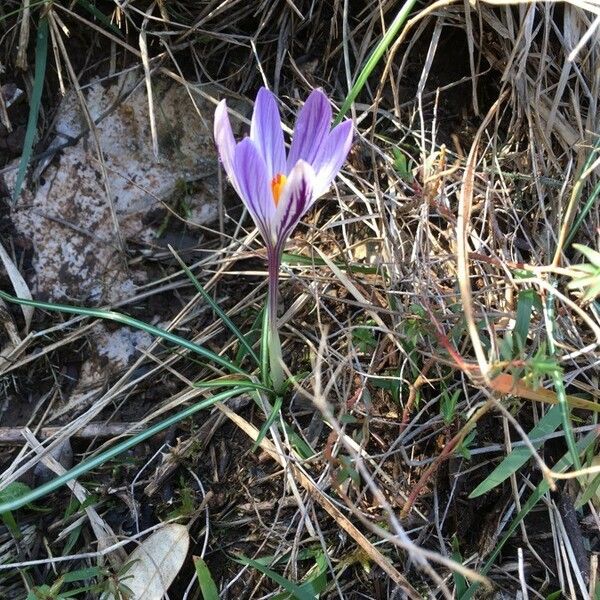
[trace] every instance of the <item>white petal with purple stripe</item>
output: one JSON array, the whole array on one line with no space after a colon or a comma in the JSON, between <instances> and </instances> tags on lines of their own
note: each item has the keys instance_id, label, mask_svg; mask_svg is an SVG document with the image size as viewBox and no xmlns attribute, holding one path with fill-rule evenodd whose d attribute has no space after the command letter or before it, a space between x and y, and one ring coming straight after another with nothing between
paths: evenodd
<instances>
[{"instance_id":1,"label":"white petal with purple stripe","mask_svg":"<svg viewBox=\"0 0 600 600\"><path fill-rule=\"evenodd\" d=\"M315 176L312 166L300 159L290 173L283 190L273 220L273 232L278 243L282 244L287 239L302 217L312 205Z\"/></svg>"},{"instance_id":2,"label":"white petal with purple stripe","mask_svg":"<svg viewBox=\"0 0 600 600\"><path fill-rule=\"evenodd\" d=\"M226 101L222 100L218 105L215 112L214 123L214 135L216 146L226 173L235 189L239 192L236 179L234 165L234 154L236 146L229 119L227 112Z\"/></svg>"}]
</instances>

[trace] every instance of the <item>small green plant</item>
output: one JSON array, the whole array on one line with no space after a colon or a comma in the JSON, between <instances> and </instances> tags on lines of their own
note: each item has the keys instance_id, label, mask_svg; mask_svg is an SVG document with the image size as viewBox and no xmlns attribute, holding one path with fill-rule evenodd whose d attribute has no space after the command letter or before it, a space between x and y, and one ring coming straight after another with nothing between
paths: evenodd
<instances>
[{"instance_id":1,"label":"small green plant","mask_svg":"<svg viewBox=\"0 0 600 600\"><path fill-rule=\"evenodd\" d=\"M400 400L400 394L402 385L400 380L397 376L397 372L389 371L384 373L385 377L374 377L370 379L370 382L373 387L384 390L389 392L393 401L398 404Z\"/></svg>"},{"instance_id":2,"label":"small green plant","mask_svg":"<svg viewBox=\"0 0 600 600\"><path fill-rule=\"evenodd\" d=\"M97 566L70 571L61 575L50 585L44 584L31 588L26 600L63 600L86 597L90 595L94 597L111 587L112 574L106 569ZM130 591L122 585L120 595L114 594L114 599L125 600L130 599Z\"/></svg>"},{"instance_id":3,"label":"small green plant","mask_svg":"<svg viewBox=\"0 0 600 600\"><path fill-rule=\"evenodd\" d=\"M340 485L350 479L356 486L359 486L361 480L360 475L354 466L352 459L347 456L341 455L337 457L341 467L335 472L336 482Z\"/></svg>"},{"instance_id":4,"label":"small green plant","mask_svg":"<svg viewBox=\"0 0 600 600\"><path fill-rule=\"evenodd\" d=\"M28 485L21 482L15 481L8 485L7 487L0 491L0 503L10 502L25 495L31 491ZM12 511L7 511L0 514L0 518L11 534L16 540L21 539L21 532L13 515Z\"/></svg>"},{"instance_id":5,"label":"small green plant","mask_svg":"<svg viewBox=\"0 0 600 600\"><path fill-rule=\"evenodd\" d=\"M27 597L27 600L62 600L66 598L65 595L60 593L63 583L63 579L59 578L55 583L50 586L46 585L37 586L31 589Z\"/></svg>"},{"instance_id":6,"label":"small green plant","mask_svg":"<svg viewBox=\"0 0 600 600\"><path fill-rule=\"evenodd\" d=\"M430 333L428 325L426 310L419 304L411 304L409 308L409 316L402 322L402 345L406 353L409 365L413 378L418 377L420 373L421 361L420 354L418 350L418 343L424 338L428 337Z\"/></svg>"},{"instance_id":7,"label":"small green plant","mask_svg":"<svg viewBox=\"0 0 600 600\"><path fill-rule=\"evenodd\" d=\"M117 600L132 600L133 593L126 583L127 579L131 577L128 573L133 566L135 561L131 561L122 565L116 573L105 571L105 576L101 584L102 598L108 597Z\"/></svg>"},{"instance_id":8,"label":"small green plant","mask_svg":"<svg viewBox=\"0 0 600 600\"><path fill-rule=\"evenodd\" d=\"M524 370L524 377L531 385L535 389L541 387L543 381L548 377L562 374L562 370L555 357L548 354L546 343L541 343L539 347L532 358L525 363Z\"/></svg>"},{"instance_id":9,"label":"small green plant","mask_svg":"<svg viewBox=\"0 0 600 600\"><path fill-rule=\"evenodd\" d=\"M456 451L461 454L466 460L471 460L471 455L469 447L473 442L477 434L477 430L476 427L469 432L458 446Z\"/></svg>"},{"instance_id":10,"label":"small green plant","mask_svg":"<svg viewBox=\"0 0 600 600\"><path fill-rule=\"evenodd\" d=\"M310 560L314 563L308 570L305 580L299 584L292 581L273 570L284 557L276 559L270 555L256 559L252 559L243 555L233 558L235 562L255 569L282 587L286 591L274 597L278 600L315 600L327 587L327 575L328 563L322 549L312 550L301 551L297 556L297 560Z\"/></svg>"},{"instance_id":11,"label":"small green plant","mask_svg":"<svg viewBox=\"0 0 600 600\"><path fill-rule=\"evenodd\" d=\"M352 330L352 336L353 342L360 352L365 354L373 351L377 346L377 340L372 327L376 324L371 320L367 320L363 327L357 327Z\"/></svg>"},{"instance_id":12,"label":"small green plant","mask_svg":"<svg viewBox=\"0 0 600 600\"><path fill-rule=\"evenodd\" d=\"M87 507L92 506L96 506L98 502L98 498L93 494L90 494L81 504L74 496L70 498L64 513L64 519L68 519L78 513L80 514L84 514ZM63 556L69 554L75 546L83 530L83 524L80 523L70 531L69 535L66 540L62 552Z\"/></svg>"},{"instance_id":13,"label":"small green plant","mask_svg":"<svg viewBox=\"0 0 600 600\"><path fill-rule=\"evenodd\" d=\"M586 303L593 301L600 293L600 252L579 244L574 244L573 247L589 260L589 263L584 263L570 267L572 280L567 286L570 289L577 289L582 291L581 302Z\"/></svg>"},{"instance_id":14,"label":"small green plant","mask_svg":"<svg viewBox=\"0 0 600 600\"><path fill-rule=\"evenodd\" d=\"M526 289L519 292L517 298L517 303L515 319L515 325L513 331L507 331L503 339L500 344L500 355L503 360L509 361L516 359L524 358L527 346L533 313L534 309L541 313L542 309L542 303L536 291L532 289Z\"/></svg>"},{"instance_id":15,"label":"small green plant","mask_svg":"<svg viewBox=\"0 0 600 600\"><path fill-rule=\"evenodd\" d=\"M444 386L440 400L440 411L445 424L449 425L454 421L456 414L456 408L458 400L460 396L461 390L458 389L451 393Z\"/></svg>"},{"instance_id":16,"label":"small green plant","mask_svg":"<svg viewBox=\"0 0 600 600\"><path fill-rule=\"evenodd\" d=\"M411 170L409 167L407 155L398 148L394 147L392 150L394 157L394 168L398 174L401 179L409 184L413 182L414 178Z\"/></svg>"},{"instance_id":17,"label":"small green plant","mask_svg":"<svg viewBox=\"0 0 600 600\"><path fill-rule=\"evenodd\" d=\"M170 520L182 517L189 517L193 514L197 507L195 494L193 490L183 477L180 477L179 481L178 492L179 501L177 506L167 514L169 520Z\"/></svg>"}]
</instances>

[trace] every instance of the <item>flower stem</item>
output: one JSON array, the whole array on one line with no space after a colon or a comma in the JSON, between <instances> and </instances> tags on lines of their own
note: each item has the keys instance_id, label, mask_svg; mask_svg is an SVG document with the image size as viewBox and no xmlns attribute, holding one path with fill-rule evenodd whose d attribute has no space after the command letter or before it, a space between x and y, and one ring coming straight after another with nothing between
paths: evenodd
<instances>
[{"instance_id":1,"label":"flower stem","mask_svg":"<svg viewBox=\"0 0 600 600\"><path fill-rule=\"evenodd\" d=\"M281 345L277 325L278 293L279 275L281 260L281 251L277 248L268 250L268 300L267 300L269 339L268 345L270 368L270 372L272 384L276 392L281 390L285 381L285 376L282 366L283 363Z\"/></svg>"}]
</instances>

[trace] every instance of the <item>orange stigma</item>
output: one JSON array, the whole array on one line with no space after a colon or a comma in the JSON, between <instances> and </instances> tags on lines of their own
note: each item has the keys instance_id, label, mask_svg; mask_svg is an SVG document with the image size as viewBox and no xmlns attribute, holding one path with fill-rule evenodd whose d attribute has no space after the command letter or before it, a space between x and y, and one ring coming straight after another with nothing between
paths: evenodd
<instances>
[{"instance_id":1,"label":"orange stigma","mask_svg":"<svg viewBox=\"0 0 600 600\"><path fill-rule=\"evenodd\" d=\"M281 173L277 173L273 178L271 182L271 188L274 202L276 207L277 207L282 190L285 185L287 179L286 176Z\"/></svg>"}]
</instances>

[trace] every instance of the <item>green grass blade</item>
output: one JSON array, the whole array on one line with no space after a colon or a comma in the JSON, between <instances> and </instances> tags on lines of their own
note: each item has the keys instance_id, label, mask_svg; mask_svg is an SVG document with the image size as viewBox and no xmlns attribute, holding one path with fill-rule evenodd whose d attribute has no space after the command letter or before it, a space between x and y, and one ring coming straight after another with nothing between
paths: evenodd
<instances>
[{"instance_id":1,"label":"green grass blade","mask_svg":"<svg viewBox=\"0 0 600 600\"><path fill-rule=\"evenodd\" d=\"M453 577L455 585L455 591L456 597L460 598L467 591L468 587L466 578L461 574L455 571L453 573ZM460 551L458 539L454 534L451 541L452 550L452 554L451 558L457 563L462 564L463 562L463 558Z\"/></svg>"},{"instance_id":2,"label":"green grass blade","mask_svg":"<svg viewBox=\"0 0 600 600\"><path fill-rule=\"evenodd\" d=\"M565 241L564 248L568 247L574 237L591 210L596 200L600 194L600 182L598 182L571 226ZM597 158L600 151L600 139L595 143L593 148L582 169L579 177L576 181L575 185L577 196L581 193L583 185L581 177L592 165Z\"/></svg>"},{"instance_id":3,"label":"green grass blade","mask_svg":"<svg viewBox=\"0 0 600 600\"><path fill-rule=\"evenodd\" d=\"M269 429L275 420L279 416L281 409L283 400L282 396L277 396L273 407L271 411L263 425L260 430L257 438L252 447L253 452L257 449L262 441L266 435Z\"/></svg>"},{"instance_id":4,"label":"green grass blade","mask_svg":"<svg viewBox=\"0 0 600 600\"><path fill-rule=\"evenodd\" d=\"M37 129L37 124L45 76L47 60L48 37L49 31L47 17L42 17L39 22L36 37L35 62L34 80L27 124L22 153L20 161L13 194L13 201L16 201L19 197L32 153L34 141Z\"/></svg>"},{"instance_id":5,"label":"green grass blade","mask_svg":"<svg viewBox=\"0 0 600 600\"><path fill-rule=\"evenodd\" d=\"M549 486L546 480L543 480L536 488L526 502L522 505L522 509L515 517L479 572L482 575L486 575L494 563L504 545L510 538L517 528L519 524L525 517L537 504L545 493L549 490ZM553 466L553 471L561 473L566 471L573 464L571 452L569 451ZM577 443L577 452L583 452L592 444L597 440L597 434L594 430ZM469 587L466 593L461 596L459 600L470 600L474 595L479 587L479 583L475 583Z\"/></svg>"},{"instance_id":6,"label":"green grass blade","mask_svg":"<svg viewBox=\"0 0 600 600\"><path fill-rule=\"evenodd\" d=\"M263 315L261 311L258 311L249 331L245 335L246 339L251 346L253 346L260 341L262 330ZM237 351L234 359L234 363L239 366L247 353L244 346L240 345Z\"/></svg>"},{"instance_id":7,"label":"green grass blade","mask_svg":"<svg viewBox=\"0 0 600 600\"><path fill-rule=\"evenodd\" d=\"M273 393L272 389L247 379L228 379L222 378L205 382L198 382L193 384L193 387L207 389L216 389L224 387L233 387L242 385L247 388L268 393Z\"/></svg>"},{"instance_id":8,"label":"green grass blade","mask_svg":"<svg viewBox=\"0 0 600 600\"><path fill-rule=\"evenodd\" d=\"M264 565L260 562L244 556L243 555L232 559L240 564L251 567L261 572L283 588L295 598L298 600L315 600L315 597L310 588L300 586L290 581Z\"/></svg>"},{"instance_id":9,"label":"green grass blade","mask_svg":"<svg viewBox=\"0 0 600 600\"><path fill-rule=\"evenodd\" d=\"M196 574L202 595L204 600L219 600L219 595L217 587L205 562L201 557L194 556L193 559Z\"/></svg>"},{"instance_id":10,"label":"green grass blade","mask_svg":"<svg viewBox=\"0 0 600 600\"><path fill-rule=\"evenodd\" d=\"M592 192L586 201L583 207L577 216L569 232L565 241L565 247L569 246L577 232L593 207L600 194L600 182L597 183Z\"/></svg>"},{"instance_id":11,"label":"green grass blade","mask_svg":"<svg viewBox=\"0 0 600 600\"><path fill-rule=\"evenodd\" d=\"M586 504L593 497L598 493L598 489L600 486L600 474L597 474L591 482L586 485L583 493L575 505L575 508L580 508Z\"/></svg>"},{"instance_id":12,"label":"green grass blade","mask_svg":"<svg viewBox=\"0 0 600 600\"><path fill-rule=\"evenodd\" d=\"M102 568L96 566L94 567L88 567L75 570L66 573L62 575L62 579L64 583L70 583L74 582L83 581L94 578L102 576L104 572Z\"/></svg>"},{"instance_id":13,"label":"green grass blade","mask_svg":"<svg viewBox=\"0 0 600 600\"><path fill-rule=\"evenodd\" d=\"M520 352L525 346L528 337L531 320L533 306L538 294L532 288L519 292L518 296L514 332L514 352L517 357Z\"/></svg>"},{"instance_id":14,"label":"green grass blade","mask_svg":"<svg viewBox=\"0 0 600 600\"><path fill-rule=\"evenodd\" d=\"M307 460L315 456L316 454L315 450L290 426L284 422L284 428L292 446L297 453L302 457L300 458Z\"/></svg>"},{"instance_id":15,"label":"green grass blade","mask_svg":"<svg viewBox=\"0 0 600 600\"><path fill-rule=\"evenodd\" d=\"M226 359L205 348L177 335L124 314L112 311L101 309L84 308L68 305L56 304L32 300L17 298L0 290L0 298L12 303L23 304L47 310L79 315L112 321L144 331L154 336L171 342L214 362L231 371L243 375L247 375L244 371Z\"/></svg>"},{"instance_id":16,"label":"green grass blade","mask_svg":"<svg viewBox=\"0 0 600 600\"><path fill-rule=\"evenodd\" d=\"M573 463L576 469L581 469L581 463L576 449L576 445L570 418L570 408L567 401L566 392L562 375L562 370L558 369L554 369L551 374L553 384L561 411L563 429L565 436L566 445L571 455ZM555 321L554 316L555 302L553 293L547 293L545 316L548 348L549 354L552 358L556 356L556 350L554 338Z\"/></svg>"},{"instance_id":17,"label":"green grass blade","mask_svg":"<svg viewBox=\"0 0 600 600\"><path fill-rule=\"evenodd\" d=\"M315 598L319 598L322 593L326 590L328 583L327 573L328 565L324 552L321 550L314 555L315 565L309 571L307 575L307 580L300 584L300 589L308 591ZM293 597L288 593L282 593L273 597L273 600L288 600Z\"/></svg>"},{"instance_id":18,"label":"green grass blade","mask_svg":"<svg viewBox=\"0 0 600 600\"><path fill-rule=\"evenodd\" d=\"M94 17L119 37L123 39L123 35L120 29L113 24L107 16L103 13L94 5L89 2L89 0L77 0L77 3L90 13Z\"/></svg>"},{"instance_id":19,"label":"green grass blade","mask_svg":"<svg viewBox=\"0 0 600 600\"><path fill-rule=\"evenodd\" d=\"M83 525L81 522L78 526L71 530L66 540L61 552L62 556L65 556L70 554L75 546L75 545L79 540L81 536L83 529Z\"/></svg>"},{"instance_id":20,"label":"green grass blade","mask_svg":"<svg viewBox=\"0 0 600 600\"><path fill-rule=\"evenodd\" d=\"M529 447L519 447L511 451L485 480L480 483L469 495L470 500L471 499L481 496L502 483L526 463L532 455ZM537 449L542 445L542 440L536 441L536 439L541 438L553 432L558 428L562 421L562 416L560 406L554 405L549 410L529 433L528 437L532 441L532 445Z\"/></svg>"},{"instance_id":21,"label":"green grass blade","mask_svg":"<svg viewBox=\"0 0 600 600\"><path fill-rule=\"evenodd\" d=\"M367 60L346 98L340 110L335 119L335 124L341 123L341 121L364 86L373 70L397 35L402 27L405 23L412 9L416 3L416 0L406 0L388 29Z\"/></svg>"},{"instance_id":22,"label":"green grass blade","mask_svg":"<svg viewBox=\"0 0 600 600\"><path fill-rule=\"evenodd\" d=\"M211 296L205 290L198 280L172 247L168 247L186 274L197 290L214 311L236 337L247 352L254 360L258 367L261 361L246 338Z\"/></svg>"},{"instance_id":23,"label":"green grass blade","mask_svg":"<svg viewBox=\"0 0 600 600\"><path fill-rule=\"evenodd\" d=\"M233 396L248 392L248 388L242 386L238 388L222 392L212 397L197 403L154 425L142 432L117 444L113 447L95 456L83 461L75 467L69 470L62 475L18 497L7 501L0 504L0 514L15 510L46 496L69 481L78 477L114 458L145 440L191 416L196 413Z\"/></svg>"},{"instance_id":24,"label":"green grass blade","mask_svg":"<svg viewBox=\"0 0 600 600\"><path fill-rule=\"evenodd\" d=\"M265 307L263 310L263 317L260 348L261 381L262 380L264 386L270 387L269 353L268 341L269 339L269 333L268 312Z\"/></svg>"}]
</instances>

